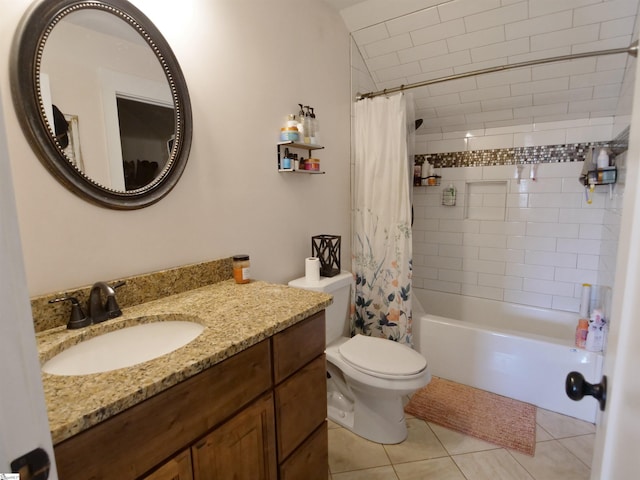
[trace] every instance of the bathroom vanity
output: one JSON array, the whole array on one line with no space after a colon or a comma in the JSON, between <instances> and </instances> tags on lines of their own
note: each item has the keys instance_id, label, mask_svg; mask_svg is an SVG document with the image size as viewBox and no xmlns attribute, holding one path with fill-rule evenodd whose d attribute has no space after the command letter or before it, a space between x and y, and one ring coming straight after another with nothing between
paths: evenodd
<instances>
[{"instance_id":1,"label":"bathroom vanity","mask_svg":"<svg viewBox=\"0 0 640 480\"><path fill-rule=\"evenodd\" d=\"M139 322L167 319L172 315L189 315L206 326L203 333L190 343L171 353L138 365L108 372L77 376L43 375L59 478L70 479L102 478L187 479L235 478L268 479L326 478L328 466L326 411L325 325L324 308L332 302L329 295L260 282L237 286L232 280L216 284L124 309L123 317L81 331L55 329L38 335L42 363L69 344L91 335L91 329L117 328Z\"/></svg>"}]
</instances>

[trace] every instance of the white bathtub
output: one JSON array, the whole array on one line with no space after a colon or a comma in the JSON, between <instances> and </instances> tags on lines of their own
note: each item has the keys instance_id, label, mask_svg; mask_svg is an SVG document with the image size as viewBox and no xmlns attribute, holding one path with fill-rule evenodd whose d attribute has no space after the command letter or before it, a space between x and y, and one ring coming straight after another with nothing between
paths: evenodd
<instances>
[{"instance_id":1,"label":"white bathtub","mask_svg":"<svg viewBox=\"0 0 640 480\"><path fill-rule=\"evenodd\" d=\"M595 423L598 407L597 401L589 396L578 402L569 399L565 392L565 378L570 371L580 371L589 383L598 383L601 379L603 355L575 348L574 343L577 314L414 288L412 297L414 346L427 360L433 375L530 403L542 408Z\"/></svg>"}]
</instances>

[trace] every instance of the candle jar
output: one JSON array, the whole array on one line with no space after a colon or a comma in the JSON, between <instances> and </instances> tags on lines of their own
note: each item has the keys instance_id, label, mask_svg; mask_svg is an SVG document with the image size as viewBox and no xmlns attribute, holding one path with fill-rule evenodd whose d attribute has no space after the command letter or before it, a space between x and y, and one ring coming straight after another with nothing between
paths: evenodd
<instances>
[{"instance_id":1,"label":"candle jar","mask_svg":"<svg viewBox=\"0 0 640 480\"><path fill-rule=\"evenodd\" d=\"M250 259L249 255L243 254L239 255L233 255L233 275L234 279L237 284L244 284L250 282Z\"/></svg>"}]
</instances>

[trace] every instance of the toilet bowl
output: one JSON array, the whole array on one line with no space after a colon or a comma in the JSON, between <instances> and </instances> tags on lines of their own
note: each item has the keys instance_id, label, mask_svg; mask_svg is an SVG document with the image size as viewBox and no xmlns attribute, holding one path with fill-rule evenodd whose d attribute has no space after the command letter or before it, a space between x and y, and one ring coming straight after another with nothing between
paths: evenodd
<instances>
[{"instance_id":1,"label":"toilet bowl","mask_svg":"<svg viewBox=\"0 0 640 480\"><path fill-rule=\"evenodd\" d=\"M351 338L349 334L349 316L353 278L350 272L342 272L338 275L330 278L321 277L320 282L308 283L304 277L289 282L290 286L329 293L334 296L334 301L326 310L326 341L328 418L342 426L371 441L388 444L400 443L406 439L407 431L403 406L403 398L428 384L431 378L427 363L423 356L409 347L386 339L357 335Z\"/></svg>"}]
</instances>

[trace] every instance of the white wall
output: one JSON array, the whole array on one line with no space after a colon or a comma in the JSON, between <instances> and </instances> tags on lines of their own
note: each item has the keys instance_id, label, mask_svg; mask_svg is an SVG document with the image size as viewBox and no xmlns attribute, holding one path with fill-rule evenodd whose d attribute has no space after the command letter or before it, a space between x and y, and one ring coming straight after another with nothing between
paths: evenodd
<instances>
[{"instance_id":1,"label":"white wall","mask_svg":"<svg viewBox=\"0 0 640 480\"><path fill-rule=\"evenodd\" d=\"M590 205L585 202L584 188L578 182L583 162L539 163L535 182L529 178L530 165L524 167L521 182L516 181L516 165L436 169L442 177L440 186L414 187L414 286L428 289L568 311L578 311L582 282L598 284L599 255L602 237L605 199L608 195L607 187L598 186ZM457 204L453 207L441 205L442 190L451 183L457 190Z\"/></svg>"},{"instance_id":2,"label":"white wall","mask_svg":"<svg viewBox=\"0 0 640 480\"><path fill-rule=\"evenodd\" d=\"M621 202L623 186L616 186L613 198L618 201L610 202L607 187L597 187L591 205L584 200L584 189L578 182L583 163L546 163L539 166L537 181L529 180L530 166L524 166L522 182L516 182L516 166L493 166L438 169L442 179L440 187L413 187L415 221L413 231L414 287L422 288L568 311L578 312L582 283L611 286L613 271L604 272L603 266L615 261L617 233L614 225L606 225L605 214L615 223L615 218L607 210ZM620 120L611 116L431 134L416 134L415 152L419 154L452 152L604 141L609 141L624 128L625 115L621 106ZM474 196L475 207L489 211L493 202L501 202L503 219L497 220L486 215L481 219L466 218L465 199L469 182L494 182L504 182L504 193L488 192ZM352 41L352 93L376 90L364 62ZM450 182L457 188L458 200L456 207L442 206L442 191Z\"/></svg>"},{"instance_id":3,"label":"white wall","mask_svg":"<svg viewBox=\"0 0 640 480\"><path fill-rule=\"evenodd\" d=\"M569 311L578 311L581 283L587 282L603 287L598 289L599 300L609 318L611 292L614 282L625 185L627 153L616 158L619 180L611 192L604 186L597 187L592 205L585 202L583 189L577 181L583 163L546 163L539 166L538 181L529 180L530 166L525 166L520 184L514 179L516 166L446 168L436 173L443 175L441 187L414 187L414 204L416 208L416 223L414 227L414 286ZM631 120L636 59L629 55L616 116L529 124L444 133L416 135L416 153L436 153L606 141L611 141L627 128ZM468 181L494 181L506 181L505 221L465 219L464 200ZM441 191L451 181L458 189L458 207L441 207ZM494 201L497 196L489 194L486 202Z\"/></svg>"},{"instance_id":4,"label":"white wall","mask_svg":"<svg viewBox=\"0 0 640 480\"><path fill-rule=\"evenodd\" d=\"M177 3L137 0L133 3L148 15L163 33L180 61L189 88L193 109L194 130L192 150L185 173L175 189L156 205L142 210L125 212L103 209L81 200L56 182L41 165L22 134L12 103L7 101L4 106L29 292L31 296L88 284L101 279L110 279L243 253L250 253L253 277L281 283L304 273L304 258L311 254L311 236L322 233L342 235L342 263L348 267L350 258L349 79L349 37L340 16L317 0L187 0ZM275 141L287 114L296 112L299 101L314 106L321 124L322 141L326 148L319 153L325 175L297 175L277 173ZM0 57L8 59L14 32L30 0L6 1L0 21ZM0 75L0 90L9 100L10 84L7 69Z\"/></svg>"},{"instance_id":5,"label":"white wall","mask_svg":"<svg viewBox=\"0 0 640 480\"><path fill-rule=\"evenodd\" d=\"M416 152L420 154L425 153L441 153L505 148L582 143L598 141L609 141L613 139L614 117L607 117L589 118L560 121L537 123L463 131L457 131L445 133L423 134L418 130L416 137Z\"/></svg>"}]
</instances>

